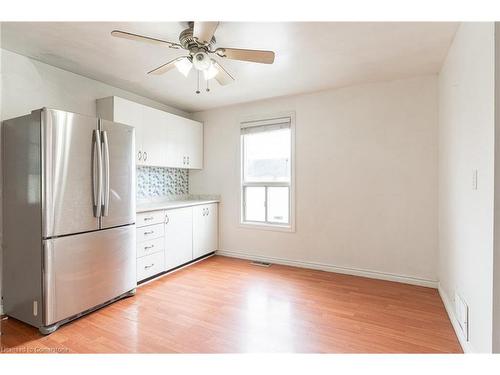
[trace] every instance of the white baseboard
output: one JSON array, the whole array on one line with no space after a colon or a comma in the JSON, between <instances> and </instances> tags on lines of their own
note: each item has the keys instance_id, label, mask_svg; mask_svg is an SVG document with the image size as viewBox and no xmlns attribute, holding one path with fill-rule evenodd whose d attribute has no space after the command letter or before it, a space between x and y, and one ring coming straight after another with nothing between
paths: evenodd
<instances>
[{"instance_id":1,"label":"white baseboard","mask_svg":"<svg viewBox=\"0 0 500 375\"><path fill-rule=\"evenodd\" d=\"M438 291L441 298L445 307L445 309L448 315L453 327L460 344L465 354L466 353L474 353L475 351L472 346L471 343L466 341L463 335L458 322L455 316L452 302L440 284L438 284Z\"/></svg>"},{"instance_id":2,"label":"white baseboard","mask_svg":"<svg viewBox=\"0 0 500 375\"><path fill-rule=\"evenodd\" d=\"M341 267L328 264L303 261L298 261L272 257L256 255L250 255L245 253L222 250L217 250L216 255L252 260L256 260L265 261L271 263L286 265L304 268L320 270L331 272L351 275L384 280L397 282L428 287L437 289L438 285L437 281L430 280L411 277L393 274L355 268Z\"/></svg>"}]
</instances>

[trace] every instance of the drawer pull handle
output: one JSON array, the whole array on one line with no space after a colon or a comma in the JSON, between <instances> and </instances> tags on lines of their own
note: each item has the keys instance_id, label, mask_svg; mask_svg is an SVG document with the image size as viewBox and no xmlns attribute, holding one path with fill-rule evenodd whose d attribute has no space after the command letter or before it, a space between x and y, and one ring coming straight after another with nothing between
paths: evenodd
<instances>
[{"instance_id":1,"label":"drawer pull handle","mask_svg":"<svg viewBox=\"0 0 500 375\"><path fill-rule=\"evenodd\" d=\"M154 248L154 245L149 245L151 246L146 246L145 245L144 250L148 250Z\"/></svg>"},{"instance_id":2,"label":"drawer pull handle","mask_svg":"<svg viewBox=\"0 0 500 375\"><path fill-rule=\"evenodd\" d=\"M148 217L144 218L144 221L149 221L154 219L154 217L152 216L150 217Z\"/></svg>"},{"instance_id":3,"label":"drawer pull handle","mask_svg":"<svg viewBox=\"0 0 500 375\"><path fill-rule=\"evenodd\" d=\"M154 266L154 263L153 263L149 265L145 265L144 268L145 270L150 268Z\"/></svg>"},{"instance_id":4,"label":"drawer pull handle","mask_svg":"<svg viewBox=\"0 0 500 375\"><path fill-rule=\"evenodd\" d=\"M154 230L150 230L152 231L148 231L144 232L144 235L149 235L154 233Z\"/></svg>"}]
</instances>

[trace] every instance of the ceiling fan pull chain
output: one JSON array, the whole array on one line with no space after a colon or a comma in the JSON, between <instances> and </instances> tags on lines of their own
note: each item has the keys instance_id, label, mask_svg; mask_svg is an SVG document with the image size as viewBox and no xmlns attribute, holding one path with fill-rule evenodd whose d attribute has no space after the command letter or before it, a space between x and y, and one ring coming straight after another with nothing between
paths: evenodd
<instances>
[{"instance_id":1,"label":"ceiling fan pull chain","mask_svg":"<svg viewBox=\"0 0 500 375\"><path fill-rule=\"evenodd\" d=\"M197 87L196 94L200 94L200 72L198 69L197 74Z\"/></svg>"},{"instance_id":2,"label":"ceiling fan pull chain","mask_svg":"<svg viewBox=\"0 0 500 375\"><path fill-rule=\"evenodd\" d=\"M207 79L206 82L206 91L209 92L210 90L209 85L209 81L211 80Z\"/></svg>"}]
</instances>

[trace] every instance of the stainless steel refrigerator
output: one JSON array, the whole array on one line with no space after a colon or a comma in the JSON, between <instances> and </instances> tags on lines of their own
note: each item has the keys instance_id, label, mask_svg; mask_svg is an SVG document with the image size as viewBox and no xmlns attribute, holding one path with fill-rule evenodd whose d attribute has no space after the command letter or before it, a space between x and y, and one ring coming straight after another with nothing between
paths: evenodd
<instances>
[{"instance_id":1,"label":"stainless steel refrigerator","mask_svg":"<svg viewBox=\"0 0 500 375\"><path fill-rule=\"evenodd\" d=\"M43 108L28 115L4 121L2 127L3 227L3 306L6 314L39 328L43 334L48 334L67 322L119 298L136 293L135 226L135 140L133 127L100 119L57 110Z\"/></svg>"}]
</instances>

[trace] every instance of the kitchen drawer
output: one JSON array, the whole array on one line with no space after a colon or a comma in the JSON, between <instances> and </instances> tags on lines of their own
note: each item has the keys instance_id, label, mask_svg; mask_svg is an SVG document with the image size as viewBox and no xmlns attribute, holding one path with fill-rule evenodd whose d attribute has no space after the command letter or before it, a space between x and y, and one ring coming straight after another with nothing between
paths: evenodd
<instances>
[{"instance_id":1,"label":"kitchen drawer","mask_svg":"<svg viewBox=\"0 0 500 375\"><path fill-rule=\"evenodd\" d=\"M144 227L138 228L137 229L137 243L141 243L142 242L151 240L165 236L164 235L164 225L163 223L161 224L152 225Z\"/></svg>"},{"instance_id":2,"label":"kitchen drawer","mask_svg":"<svg viewBox=\"0 0 500 375\"><path fill-rule=\"evenodd\" d=\"M136 225L137 227L141 227L155 224L164 223L165 219L165 212L163 211L152 211L150 212L138 213L136 216Z\"/></svg>"},{"instance_id":3,"label":"kitchen drawer","mask_svg":"<svg viewBox=\"0 0 500 375\"><path fill-rule=\"evenodd\" d=\"M160 251L164 251L164 237L161 237L156 239L148 241L137 243L137 258L138 258L152 254Z\"/></svg>"},{"instance_id":4,"label":"kitchen drawer","mask_svg":"<svg viewBox=\"0 0 500 375\"><path fill-rule=\"evenodd\" d=\"M137 280L138 282L153 276L160 273L164 271L165 267L164 266L164 252L159 252L154 254L148 255L137 259Z\"/></svg>"}]
</instances>

